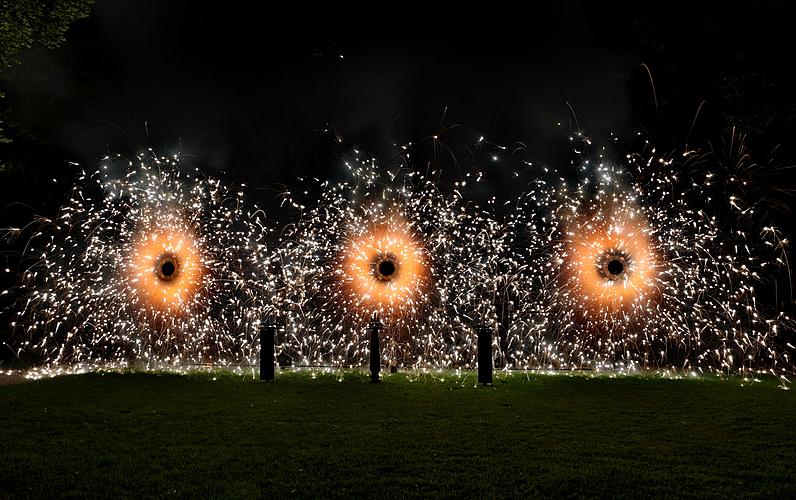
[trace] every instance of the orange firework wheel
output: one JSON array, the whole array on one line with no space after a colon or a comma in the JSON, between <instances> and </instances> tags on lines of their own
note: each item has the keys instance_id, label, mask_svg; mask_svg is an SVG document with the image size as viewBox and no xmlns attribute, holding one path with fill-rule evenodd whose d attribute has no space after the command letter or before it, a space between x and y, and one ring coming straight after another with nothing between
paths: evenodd
<instances>
[{"instance_id":1,"label":"orange firework wheel","mask_svg":"<svg viewBox=\"0 0 796 500\"><path fill-rule=\"evenodd\" d=\"M133 245L132 265L129 270L130 280L134 287L150 306L175 312L191 300L199 288L203 272L198 246L193 235L186 230L159 230L143 234Z\"/></svg>"},{"instance_id":2,"label":"orange firework wheel","mask_svg":"<svg viewBox=\"0 0 796 500\"><path fill-rule=\"evenodd\" d=\"M607 317L617 313L630 314L640 304L653 297L657 290L656 284L659 273L658 259L650 239L651 229L632 214L612 214L607 217L595 217L569 231L569 240L566 250L566 265L568 283L572 286L579 301L595 317Z\"/></svg>"},{"instance_id":3,"label":"orange firework wheel","mask_svg":"<svg viewBox=\"0 0 796 500\"><path fill-rule=\"evenodd\" d=\"M419 240L406 229L405 224L396 223L372 229L351 239L344 250L341 268L345 287L348 297L354 305L369 312L379 312L385 314L404 314L412 308L426 291L428 280L428 267L425 249Z\"/></svg>"}]
</instances>

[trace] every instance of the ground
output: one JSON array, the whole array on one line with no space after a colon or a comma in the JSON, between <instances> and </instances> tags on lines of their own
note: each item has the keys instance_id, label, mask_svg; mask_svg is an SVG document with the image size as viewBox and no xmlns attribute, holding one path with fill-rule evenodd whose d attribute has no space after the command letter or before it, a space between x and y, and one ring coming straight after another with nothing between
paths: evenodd
<instances>
[{"instance_id":1,"label":"ground","mask_svg":"<svg viewBox=\"0 0 796 500\"><path fill-rule=\"evenodd\" d=\"M405 497L411 495L457 497L564 497L796 497L796 393L778 388L776 382L749 383L738 379L669 380L651 377L515 376L498 379L494 387L475 387L473 378L391 375L380 385L369 384L364 373L314 375L278 374L277 382L265 383L230 375L90 374L0 386L0 497L136 497L157 495L242 497L261 496Z\"/></svg>"}]
</instances>

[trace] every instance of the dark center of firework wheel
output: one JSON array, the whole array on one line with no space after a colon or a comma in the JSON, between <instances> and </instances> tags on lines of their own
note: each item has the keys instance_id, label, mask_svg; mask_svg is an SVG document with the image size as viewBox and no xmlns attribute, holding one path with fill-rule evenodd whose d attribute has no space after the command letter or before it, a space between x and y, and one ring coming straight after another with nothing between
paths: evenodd
<instances>
[{"instance_id":1,"label":"dark center of firework wheel","mask_svg":"<svg viewBox=\"0 0 796 500\"><path fill-rule=\"evenodd\" d=\"M170 277L176 272L176 268L173 262L166 262L162 264L161 268L161 272L164 276L169 277Z\"/></svg>"},{"instance_id":2,"label":"dark center of firework wheel","mask_svg":"<svg viewBox=\"0 0 796 500\"><path fill-rule=\"evenodd\" d=\"M158 258L155 268L155 271L158 278L164 281L170 281L176 278L179 273L179 268L176 257L170 254L166 254Z\"/></svg>"},{"instance_id":3,"label":"dark center of firework wheel","mask_svg":"<svg viewBox=\"0 0 796 500\"><path fill-rule=\"evenodd\" d=\"M376 258L372 263L373 274L376 279L383 282L388 282L396 278L398 270L398 264L396 258L390 254L388 255L382 255Z\"/></svg>"},{"instance_id":4,"label":"dark center of firework wheel","mask_svg":"<svg viewBox=\"0 0 796 500\"><path fill-rule=\"evenodd\" d=\"M607 265L607 269L610 274L617 276L621 274L624 270L624 263L618 259L610 260Z\"/></svg>"},{"instance_id":5,"label":"dark center of firework wheel","mask_svg":"<svg viewBox=\"0 0 796 500\"><path fill-rule=\"evenodd\" d=\"M388 260L384 260L379 263L378 270L381 275L388 277L392 276L395 272L396 268L393 262Z\"/></svg>"}]
</instances>

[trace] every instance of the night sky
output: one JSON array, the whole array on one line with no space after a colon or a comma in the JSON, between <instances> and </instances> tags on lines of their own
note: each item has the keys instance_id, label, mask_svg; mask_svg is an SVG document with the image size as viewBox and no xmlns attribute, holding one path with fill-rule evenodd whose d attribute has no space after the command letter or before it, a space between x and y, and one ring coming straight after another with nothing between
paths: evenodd
<instances>
[{"instance_id":1,"label":"night sky","mask_svg":"<svg viewBox=\"0 0 796 500\"><path fill-rule=\"evenodd\" d=\"M98 1L88 19L75 22L62 49L31 49L4 83L17 119L36 143L48 145L55 157L91 165L107 153L131 154L150 146L162 154L179 151L195 155L205 168L239 174L254 184L292 181L296 173L322 175L336 166L324 155L320 130L332 129L348 142L378 153L395 142L418 141L454 124L465 128L473 138L482 135L499 144L525 143L538 162L554 162L562 138L575 128L570 103L584 132L597 138L643 130L662 148L682 147L686 140L711 141L736 124L759 139L761 155L792 137L794 100L786 73L792 49L783 8L777 2L722 4L720 9L686 3L637 9L617 3L606 9L593 3L561 2L527 5L489 3L468 8L399 4L393 8L285 5L263 13L246 2L203 8L190 1ZM658 99L657 113L649 80L640 63L650 66ZM707 101L689 138L688 134L701 101Z\"/></svg>"},{"instance_id":2,"label":"night sky","mask_svg":"<svg viewBox=\"0 0 796 500\"><path fill-rule=\"evenodd\" d=\"M130 153L149 146L165 154L180 150L197 156L205 168L243 174L251 183L291 182L296 172L318 174L335 167L325 157L317 158L319 130L332 129L348 141L377 152L395 142L415 141L439 132L442 127L457 124L501 142L521 141L535 146L543 157L562 135L555 123L571 120L566 100L575 108L582 125L597 133L631 129L632 105L626 82L635 69L627 56L600 39L605 14L574 5L522 12L508 7L486 11L416 8L381 13L370 8L290 7L283 12L261 13L244 8L196 9L191 2L137 2L99 1L89 19L76 23L65 46L58 51L33 50L7 82L17 109L25 109L19 119L45 141L64 151L65 158L83 163L94 163L108 152Z\"/></svg>"}]
</instances>

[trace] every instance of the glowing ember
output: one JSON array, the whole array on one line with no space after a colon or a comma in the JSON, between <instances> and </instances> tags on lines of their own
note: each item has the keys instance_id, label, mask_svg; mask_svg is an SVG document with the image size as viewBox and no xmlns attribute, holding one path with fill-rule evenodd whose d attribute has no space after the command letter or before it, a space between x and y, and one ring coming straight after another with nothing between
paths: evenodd
<instances>
[{"instance_id":1,"label":"glowing ember","mask_svg":"<svg viewBox=\"0 0 796 500\"><path fill-rule=\"evenodd\" d=\"M577 292L583 299L582 307L615 311L624 308L628 313L637 309L656 292L659 278L655 254L649 235L650 229L631 217L626 219L613 215L606 218L602 217L596 222L589 221L567 232L570 240L565 251L566 272Z\"/></svg>"},{"instance_id":2,"label":"glowing ember","mask_svg":"<svg viewBox=\"0 0 796 500\"><path fill-rule=\"evenodd\" d=\"M397 228L383 228L366 231L364 235L354 237L344 252L344 259L342 264L343 278L347 283L351 301L376 312L384 312L385 308L400 310L404 304L419 300L428 288L427 266L423 248L419 242L400 228L400 222Z\"/></svg>"},{"instance_id":3,"label":"glowing ember","mask_svg":"<svg viewBox=\"0 0 796 500\"><path fill-rule=\"evenodd\" d=\"M672 370L736 372L765 371L779 376L791 368L790 348L773 340L789 319L781 313L769 317L757 308L755 286L781 259L771 255L770 249L783 248L773 240L760 240L760 245L751 245L752 238L739 227L725 230L709 212L711 198L702 192L710 185L711 172L703 173L704 183L680 179L674 160L629 154L627 164L611 164L601 154L599 162L594 162L584 153L571 166L574 172L566 174L553 170L533 182L507 223L514 237L511 286L521 304L512 325L511 342L521 347L512 353L512 366L625 370L652 368ZM581 178L569 183L565 178Z\"/></svg>"},{"instance_id":4,"label":"glowing ember","mask_svg":"<svg viewBox=\"0 0 796 500\"><path fill-rule=\"evenodd\" d=\"M55 222L47 225L33 238L31 245L42 244L35 253L41 257L23 277L32 289L20 314L18 337L19 352L30 351L43 357L46 365L57 371L64 366L123 366L131 362L146 368L202 364L251 364L258 357L257 332L259 322L272 312L271 302L276 281L269 271L271 260L264 245L267 232L257 207L247 208L241 192L233 194L217 180L200 178L180 164L179 158L140 157L136 165L108 158L97 172L82 177L69 202ZM122 175L108 173L123 170Z\"/></svg>"},{"instance_id":5,"label":"glowing ember","mask_svg":"<svg viewBox=\"0 0 796 500\"><path fill-rule=\"evenodd\" d=\"M285 320L277 347L280 357L300 366L353 366L366 364L369 353L365 327L375 314L384 322L382 360L387 364L423 368L474 368L476 355L476 324L495 330L494 357L508 369L606 369L622 371L651 368L667 371L786 374L792 372L792 343L780 333L793 323L785 314L759 307L757 288L788 262L783 250L787 242L775 228L745 228L743 217L751 211L734 194L728 201L740 216L728 226L716 217L709 190L714 174L705 168L687 177L673 158L630 154L624 162L593 161L582 151L564 173L543 166L501 226L493 215L464 200L462 180L449 193L440 192L435 181L410 170L408 146L398 169L387 169L356 152L347 164L349 181L316 184L319 195L302 202L295 193L285 193L285 203L298 217L282 230L274 257L266 249L267 228L257 207L247 209L242 189L233 194L217 180L203 179L176 159L142 157L121 176L107 173L118 168L109 158L98 172L84 176L59 218L33 226L29 254L37 257L23 278L29 289L15 326L18 352L39 354L54 373L63 367L137 364L149 367L255 363L258 352L257 331L261 320L277 318ZM587 152L588 139L576 146Z\"/></svg>"},{"instance_id":6,"label":"glowing ember","mask_svg":"<svg viewBox=\"0 0 796 500\"><path fill-rule=\"evenodd\" d=\"M198 254L197 245L193 237L183 231L176 230L172 232L154 232L141 237L132 245L134 254L130 257L134 264L128 271L130 283L155 307L172 309L184 306L198 290L202 277L201 258Z\"/></svg>"},{"instance_id":7,"label":"glowing ember","mask_svg":"<svg viewBox=\"0 0 796 500\"><path fill-rule=\"evenodd\" d=\"M280 290L287 326L287 339L279 346L283 355L293 358L293 364L347 366L367 363L369 351L365 328L375 312L385 324L382 353L384 363L420 367L474 367L476 347L474 327L479 321L494 326L496 319L494 300L498 263L505 250L499 224L477 207L466 205L459 194L442 194L433 182L412 172L395 172L377 165L374 159L358 159L347 163L353 180L336 184L320 183L320 199L304 203L289 193L289 204L300 211L300 218L285 231L280 250L285 285Z\"/></svg>"}]
</instances>

